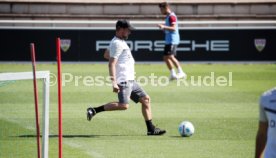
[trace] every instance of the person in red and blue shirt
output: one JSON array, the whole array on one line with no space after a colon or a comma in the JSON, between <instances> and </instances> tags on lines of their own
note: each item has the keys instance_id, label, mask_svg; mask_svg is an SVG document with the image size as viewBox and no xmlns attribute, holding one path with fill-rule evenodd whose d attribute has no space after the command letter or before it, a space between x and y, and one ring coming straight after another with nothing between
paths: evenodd
<instances>
[{"instance_id":1,"label":"person in red and blue shirt","mask_svg":"<svg viewBox=\"0 0 276 158\"><path fill-rule=\"evenodd\" d=\"M177 48L177 47L180 41L180 37L179 33L177 16L176 16L174 12L172 12L170 8L168 3L164 2L159 4L159 7L162 14L166 15L165 24L158 24L159 28L163 30L165 34L165 39L164 56L163 58L171 74L170 77L171 80L176 79L182 78L186 78L187 76L183 71L178 60L176 58L177 52L176 54ZM175 72L174 67L176 67L178 71L178 73Z\"/></svg>"}]
</instances>

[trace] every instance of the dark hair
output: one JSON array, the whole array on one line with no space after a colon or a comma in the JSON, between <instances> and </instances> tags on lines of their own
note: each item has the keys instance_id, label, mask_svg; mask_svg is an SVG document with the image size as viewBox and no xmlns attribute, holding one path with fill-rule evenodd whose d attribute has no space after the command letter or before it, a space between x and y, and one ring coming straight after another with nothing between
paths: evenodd
<instances>
[{"instance_id":1,"label":"dark hair","mask_svg":"<svg viewBox=\"0 0 276 158\"><path fill-rule=\"evenodd\" d=\"M160 3L159 6L161 8L165 8L169 6L170 5L166 2L162 2L164 3Z\"/></svg>"},{"instance_id":2,"label":"dark hair","mask_svg":"<svg viewBox=\"0 0 276 158\"><path fill-rule=\"evenodd\" d=\"M122 20L118 20L116 24L116 30L118 30L120 28L129 28L130 30L134 30L134 27L129 23L130 22L124 19L120 19Z\"/></svg>"}]
</instances>

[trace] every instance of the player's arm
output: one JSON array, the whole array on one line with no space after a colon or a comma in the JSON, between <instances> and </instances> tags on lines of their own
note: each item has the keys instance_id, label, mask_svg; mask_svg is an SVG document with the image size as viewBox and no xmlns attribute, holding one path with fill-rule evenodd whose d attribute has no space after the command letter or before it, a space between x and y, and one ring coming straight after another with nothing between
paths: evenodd
<instances>
[{"instance_id":1,"label":"player's arm","mask_svg":"<svg viewBox=\"0 0 276 158\"><path fill-rule=\"evenodd\" d=\"M260 98L259 111L259 125L256 137L256 141L255 154L255 158L261 158L263 152L266 145L267 138L268 122L267 117L265 113L265 111L261 104L262 102Z\"/></svg>"},{"instance_id":2,"label":"player's arm","mask_svg":"<svg viewBox=\"0 0 276 158\"><path fill-rule=\"evenodd\" d=\"M167 26L163 24L158 24L159 28L163 30L175 31L176 29L176 24L172 24L171 26Z\"/></svg>"},{"instance_id":3,"label":"player's arm","mask_svg":"<svg viewBox=\"0 0 276 158\"><path fill-rule=\"evenodd\" d=\"M260 120L259 125L259 127L256 138L255 156L255 158L261 158L263 152L266 144L267 138L267 134L268 122L261 122Z\"/></svg>"},{"instance_id":4,"label":"player's arm","mask_svg":"<svg viewBox=\"0 0 276 158\"><path fill-rule=\"evenodd\" d=\"M107 48L104 53L104 58L108 60L109 60L110 56L109 51Z\"/></svg>"},{"instance_id":5,"label":"player's arm","mask_svg":"<svg viewBox=\"0 0 276 158\"><path fill-rule=\"evenodd\" d=\"M117 59L112 57L110 57L109 60L109 72L110 78L112 82L113 92L117 93L119 92L119 88L117 84L116 77L116 67Z\"/></svg>"},{"instance_id":6,"label":"player's arm","mask_svg":"<svg viewBox=\"0 0 276 158\"><path fill-rule=\"evenodd\" d=\"M163 24L158 24L158 27L163 30L174 31L176 30L176 17L174 16L170 16L169 19L170 26L167 26Z\"/></svg>"},{"instance_id":7,"label":"player's arm","mask_svg":"<svg viewBox=\"0 0 276 158\"><path fill-rule=\"evenodd\" d=\"M123 51L123 49L120 45L120 43L116 42L115 42L111 44L109 52L109 72L110 78L112 82L113 92L117 93L119 92L119 88L116 80L116 64L118 60L119 57Z\"/></svg>"}]
</instances>

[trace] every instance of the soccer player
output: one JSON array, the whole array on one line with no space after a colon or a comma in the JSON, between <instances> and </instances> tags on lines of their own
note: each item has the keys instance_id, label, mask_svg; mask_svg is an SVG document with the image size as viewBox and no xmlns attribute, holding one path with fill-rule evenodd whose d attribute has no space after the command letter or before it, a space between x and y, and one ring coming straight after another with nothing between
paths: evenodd
<instances>
[{"instance_id":1,"label":"soccer player","mask_svg":"<svg viewBox=\"0 0 276 158\"><path fill-rule=\"evenodd\" d=\"M174 12L172 12L168 4L169 3L164 2L159 4L159 7L162 14L166 15L165 24L158 24L159 28L163 30L165 34L165 43L163 60L164 60L167 66L170 71L170 79L173 80L173 79L186 78L187 76L183 71L178 60L176 58L177 52L176 54L177 45L179 44L180 40L177 17ZM178 73L177 75L173 67L176 67L178 71Z\"/></svg>"},{"instance_id":2,"label":"soccer player","mask_svg":"<svg viewBox=\"0 0 276 158\"><path fill-rule=\"evenodd\" d=\"M276 87L272 89L265 92L261 97L259 107L260 105L259 116L259 126L256 138L255 158L261 158L261 156L264 150L264 158L276 158Z\"/></svg>"},{"instance_id":3,"label":"soccer player","mask_svg":"<svg viewBox=\"0 0 276 158\"><path fill-rule=\"evenodd\" d=\"M152 118L150 98L142 88L138 85L134 79L134 66L135 62L130 50L130 49L125 40L129 37L130 32L133 28L127 20L118 20L116 24L116 34L114 38L110 41L109 49L105 53L104 57L109 59L109 74L112 81L113 91L118 94L118 102L112 102L96 107L89 107L87 110L87 118L89 121L97 114L104 111L124 110L128 109L130 98L136 103L140 102L142 105L142 114L144 118L147 128L147 135L162 135L166 133L166 131L156 127L154 125L152 122Z\"/></svg>"}]
</instances>

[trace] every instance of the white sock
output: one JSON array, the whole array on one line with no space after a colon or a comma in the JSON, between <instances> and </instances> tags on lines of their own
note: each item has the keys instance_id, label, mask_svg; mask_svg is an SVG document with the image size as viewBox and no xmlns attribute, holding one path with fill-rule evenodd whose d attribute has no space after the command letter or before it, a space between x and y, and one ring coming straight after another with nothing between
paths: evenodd
<instances>
[{"instance_id":1,"label":"white sock","mask_svg":"<svg viewBox=\"0 0 276 158\"><path fill-rule=\"evenodd\" d=\"M177 69L178 69L178 73L184 73L180 65Z\"/></svg>"},{"instance_id":2,"label":"white sock","mask_svg":"<svg viewBox=\"0 0 276 158\"><path fill-rule=\"evenodd\" d=\"M174 69L172 69L170 70L171 76L176 76L176 73Z\"/></svg>"}]
</instances>

